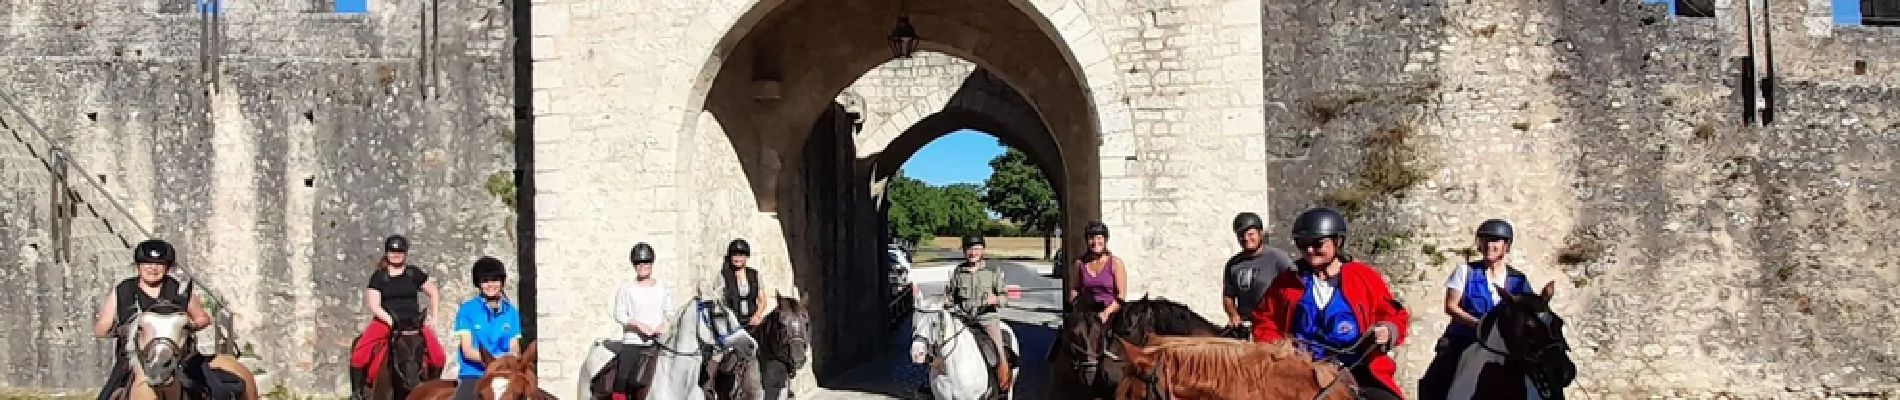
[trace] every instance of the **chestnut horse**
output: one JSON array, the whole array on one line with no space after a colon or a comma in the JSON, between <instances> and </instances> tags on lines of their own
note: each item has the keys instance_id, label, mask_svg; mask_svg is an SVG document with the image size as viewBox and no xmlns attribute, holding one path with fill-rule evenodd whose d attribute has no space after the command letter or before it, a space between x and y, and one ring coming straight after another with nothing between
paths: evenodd
<instances>
[{"instance_id":1,"label":"chestnut horse","mask_svg":"<svg viewBox=\"0 0 1900 400\"><path fill-rule=\"evenodd\" d=\"M1125 361L1112 339L1123 339L1137 346L1145 345L1151 335L1180 336L1224 336L1227 332L1194 312L1185 305L1164 299L1142 299L1123 302L1120 310L1104 325L1095 314L1103 310L1103 305L1086 296L1078 296L1069 313L1065 314L1054 348L1049 352L1052 378L1050 397L1060 399L1096 399L1111 398L1123 377Z\"/></svg>"},{"instance_id":2,"label":"chestnut horse","mask_svg":"<svg viewBox=\"0 0 1900 400\"><path fill-rule=\"evenodd\" d=\"M508 354L498 358L492 356L485 352L481 353L482 363L488 368L480 380L476 381L477 398L483 400L531 400L554 399L550 394L538 388L538 380L535 370L538 359L538 352L536 344L530 342L520 354ZM452 400L455 395L457 380L434 380L419 385L409 393L407 400Z\"/></svg>"},{"instance_id":3,"label":"chestnut horse","mask_svg":"<svg viewBox=\"0 0 1900 400\"><path fill-rule=\"evenodd\" d=\"M1117 391L1117 399L1352 399L1356 395L1349 389L1355 387L1351 375L1334 364L1315 362L1310 354L1285 342L1258 343L1222 337L1182 337L1156 336L1147 347L1138 347L1126 341L1119 341L1129 364L1126 373L1131 379L1122 380Z\"/></svg>"}]
</instances>

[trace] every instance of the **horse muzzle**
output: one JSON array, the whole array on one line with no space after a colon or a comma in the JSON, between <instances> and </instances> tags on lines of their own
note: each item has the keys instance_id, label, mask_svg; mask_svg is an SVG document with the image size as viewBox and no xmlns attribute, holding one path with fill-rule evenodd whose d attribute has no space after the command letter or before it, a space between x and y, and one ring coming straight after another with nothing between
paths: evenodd
<instances>
[{"instance_id":1,"label":"horse muzzle","mask_svg":"<svg viewBox=\"0 0 1900 400\"><path fill-rule=\"evenodd\" d=\"M155 338L145 346L148 350L141 355L141 365L149 386L165 386L171 383L180 364L179 358L181 350L178 343L169 338Z\"/></svg>"}]
</instances>

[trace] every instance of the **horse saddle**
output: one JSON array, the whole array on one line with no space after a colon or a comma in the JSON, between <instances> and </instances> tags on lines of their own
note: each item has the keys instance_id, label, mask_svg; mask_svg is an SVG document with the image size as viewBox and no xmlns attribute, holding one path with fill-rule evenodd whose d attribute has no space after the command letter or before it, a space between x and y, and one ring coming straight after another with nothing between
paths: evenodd
<instances>
[{"instance_id":1,"label":"horse saddle","mask_svg":"<svg viewBox=\"0 0 1900 400\"><path fill-rule=\"evenodd\" d=\"M235 400L245 397L246 382L240 377L234 374L216 369L211 366L214 355L192 355L180 367L182 382L187 393L201 394L204 399L215 400Z\"/></svg>"},{"instance_id":2,"label":"horse saddle","mask_svg":"<svg viewBox=\"0 0 1900 400\"><path fill-rule=\"evenodd\" d=\"M1006 372L1000 368L996 341L992 339L986 330L973 318L962 319L975 341L989 373L990 387L1005 390L1013 385L1014 377L1005 377ZM1008 345L1012 338L1012 332L1005 329L999 329L999 333L1005 335L1003 352L1010 366L1019 366L1019 352L1013 347ZM983 398L1004 397L1002 393L991 392Z\"/></svg>"},{"instance_id":3,"label":"horse saddle","mask_svg":"<svg viewBox=\"0 0 1900 400\"><path fill-rule=\"evenodd\" d=\"M659 357L659 347L655 345L645 345L610 343L610 349L614 350L615 356L606 363L594 379L605 377L612 392L630 392L651 386ZM630 372L624 371L622 367L631 368ZM633 382L627 382L630 376Z\"/></svg>"}]
</instances>

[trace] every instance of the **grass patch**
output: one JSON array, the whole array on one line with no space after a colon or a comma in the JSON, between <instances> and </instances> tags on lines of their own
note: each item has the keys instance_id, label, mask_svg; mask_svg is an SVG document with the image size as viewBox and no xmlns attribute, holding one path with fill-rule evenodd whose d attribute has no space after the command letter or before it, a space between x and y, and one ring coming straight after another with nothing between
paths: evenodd
<instances>
[{"instance_id":1,"label":"grass patch","mask_svg":"<svg viewBox=\"0 0 1900 400\"><path fill-rule=\"evenodd\" d=\"M1388 235L1373 238L1370 252L1375 255L1392 253L1398 250L1407 239L1406 235Z\"/></svg>"},{"instance_id":2,"label":"grass patch","mask_svg":"<svg viewBox=\"0 0 1900 400\"><path fill-rule=\"evenodd\" d=\"M1593 238L1577 237L1558 252L1557 262L1564 265L1575 265L1593 262L1605 255L1608 248Z\"/></svg>"},{"instance_id":3,"label":"grass patch","mask_svg":"<svg viewBox=\"0 0 1900 400\"><path fill-rule=\"evenodd\" d=\"M1494 36L1498 31L1498 27L1496 24L1492 24L1476 30L1474 33L1478 36L1486 38L1490 38Z\"/></svg>"},{"instance_id":4,"label":"grass patch","mask_svg":"<svg viewBox=\"0 0 1900 400\"><path fill-rule=\"evenodd\" d=\"M1422 254L1431 258L1432 265L1444 265L1449 259L1445 254L1445 252L1433 244L1423 244L1420 250Z\"/></svg>"},{"instance_id":5,"label":"grass patch","mask_svg":"<svg viewBox=\"0 0 1900 400\"><path fill-rule=\"evenodd\" d=\"M511 210L515 210L517 201L517 192L512 171L497 171L487 177L484 187L488 193L494 196Z\"/></svg>"},{"instance_id":6,"label":"grass patch","mask_svg":"<svg viewBox=\"0 0 1900 400\"><path fill-rule=\"evenodd\" d=\"M1322 201L1337 208L1350 219L1356 218L1371 203L1382 198L1396 196L1426 180L1429 174L1421 167L1417 149L1410 143L1412 137L1416 135L1416 128L1410 123L1400 123L1387 128L1365 140L1363 144L1367 150L1362 168L1357 173L1353 185L1325 195Z\"/></svg>"}]
</instances>

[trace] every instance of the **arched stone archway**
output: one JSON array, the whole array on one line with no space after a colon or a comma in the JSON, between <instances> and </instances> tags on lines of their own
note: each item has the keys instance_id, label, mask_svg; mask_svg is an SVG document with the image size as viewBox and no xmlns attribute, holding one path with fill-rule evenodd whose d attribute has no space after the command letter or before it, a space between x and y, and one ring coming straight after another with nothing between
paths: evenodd
<instances>
[{"instance_id":1,"label":"arched stone archway","mask_svg":"<svg viewBox=\"0 0 1900 400\"><path fill-rule=\"evenodd\" d=\"M784 267L791 282L813 307L816 369L821 375L874 353L862 343L882 334L886 315L885 298L865 289L881 283L877 254L884 237L869 184L877 175L868 166L902 163L885 155L862 161L846 156L859 154L853 134L840 119L836 100L845 88L891 57L885 43L886 25L875 21L895 21L900 14L895 4L804 2L782 3L743 36L712 78L703 107L720 130L693 129L699 139L722 133L735 149L759 211L773 216L785 241ZM957 124L952 117L969 116L996 124L989 130L1004 132L1066 179L1054 182L1071 202L1064 209L1087 216L1095 212L1099 179L1096 152L1101 140L1094 108L1080 78L1064 57L1066 44L1054 42L1035 22L1041 15L1025 15L1011 3L993 2L913 6L907 14L925 36L921 48L972 61L982 72L967 81L982 89L952 92L949 113L938 111L921 133L900 135L892 140L904 156ZM762 96L760 90L776 85L778 96Z\"/></svg>"},{"instance_id":2,"label":"arched stone archway","mask_svg":"<svg viewBox=\"0 0 1900 400\"><path fill-rule=\"evenodd\" d=\"M903 3L817 0L720 0L659 4L633 4L603 0L538 1L531 6L533 110L532 153L537 312L545 383L571 389L580 356L592 338L609 335L613 288L632 279L625 271L627 246L642 240L659 247L659 271L675 288L675 299L717 289L714 268L726 241L739 236L751 240L765 284L794 295L821 297L822 288L794 282L814 275L793 266L813 233L793 221L812 194L810 149L827 143L813 140L814 125L838 126L833 101L858 75L890 59L885 39ZM1169 81L1259 75L1242 67L1259 64L1257 46L1235 32L1258 32L1258 24L1239 19L1192 43L1239 44L1243 58L1179 67L1160 61L1173 51L1144 45L1144 29L1181 29L1180 8L1203 20L1227 10L1220 5L1160 6L1086 0L987 0L966 2L910 2L907 11L924 40L920 48L969 60L1018 91L1043 129L1049 151L1037 151L1060 177L1069 232L1083 221L1099 218L1126 228L1117 238L1138 243L1153 235L1140 225L1182 225L1167 215L1182 206L1228 208L1233 201L1176 202L1153 193L1180 193L1181 178L1148 176L1136 156L1151 153L1154 174L1235 169L1188 164L1165 165L1167 149L1140 154L1142 132L1172 135L1185 126L1136 121L1184 119L1166 110L1189 109L1188 104L1235 104L1189 111L1185 119L1225 127L1246 108L1259 108L1239 90L1162 87ZM871 175L869 165L835 162L832 170ZM1143 248L1132 246L1117 252L1139 261ZM1211 192L1197 181L1186 187L1196 193ZM855 146L853 140L834 140L837 146ZM943 111L916 114L919 121ZM1241 133L1257 123L1239 122ZM1136 105L1150 104L1139 117Z\"/></svg>"}]
</instances>

